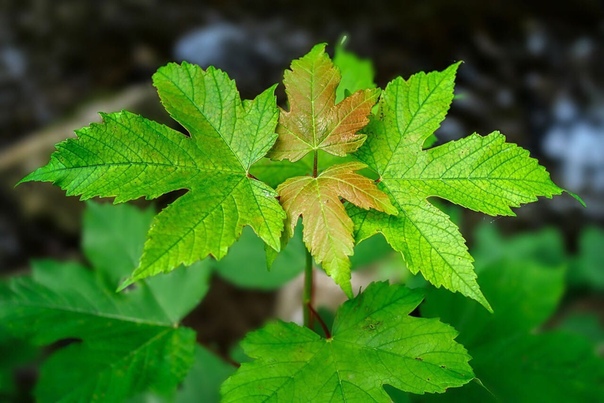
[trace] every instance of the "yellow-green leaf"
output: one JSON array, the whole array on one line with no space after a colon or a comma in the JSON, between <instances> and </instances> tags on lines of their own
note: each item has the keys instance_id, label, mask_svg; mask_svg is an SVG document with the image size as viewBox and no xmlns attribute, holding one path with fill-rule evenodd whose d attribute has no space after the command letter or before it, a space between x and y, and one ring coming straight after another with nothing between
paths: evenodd
<instances>
[{"instance_id":1,"label":"yellow-green leaf","mask_svg":"<svg viewBox=\"0 0 604 403\"><path fill-rule=\"evenodd\" d=\"M371 208L390 214L396 214L397 211L384 193L378 190L373 181L355 172L367 166L357 161L333 166L327 169L316 178L305 176L290 178L277 188L282 204L287 214L286 228L291 236L298 217L302 216L304 228L303 239L307 247L315 259L344 291L347 295L352 296L350 281L350 265L349 256L353 254L354 240L352 235L353 224L340 198L345 199L363 209Z\"/></svg>"},{"instance_id":2,"label":"yellow-green leaf","mask_svg":"<svg viewBox=\"0 0 604 403\"><path fill-rule=\"evenodd\" d=\"M413 274L421 271L424 277L434 285L456 291L476 300L490 310L490 306L477 285L472 261L458 228L446 215L426 200L431 197L439 197L474 210L493 215L514 215L510 207L537 200L537 196L551 197L563 191L550 180L549 174L522 148L505 142L505 137L497 132L484 137L474 135L427 150L423 150L424 141L437 129L444 118L452 100L455 74L459 64L454 64L442 72L418 73L406 81L399 77L391 82L382 94L379 104L378 116L373 117L367 128L368 140L355 155L380 176L379 188L390 196L399 214L395 217L372 211L368 212L351 207L349 212L355 223L356 239L360 241L378 232L382 232L393 248L401 252Z\"/></svg>"},{"instance_id":3,"label":"yellow-green leaf","mask_svg":"<svg viewBox=\"0 0 604 403\"><path fill-rule=\"evenodd\" d=\"M241 233L243 227L249 224L270 248L278 250L285 216L273 189L249 175L249 168L271 148L277 136L275 132L278 116L273 86L252 100L242 102L234 82L224 72L210 67L205 71L196 65L171 63L159 69L152 78L166 111L190 133L189 137L168 127L128 112L103 115L103 122L77 131L78 137L59 144L49 163L26 177L23 181L51 181L65 189L68 195L80 195L83 200L98 196L115 198L116 203L143 197L154 198L174 190L187 189L187 193L161 212L153 221L139 266L124 286L133 281L172 270L182 264L188 265L209 255L221 258Z\"/></svg>"}]
</instances>

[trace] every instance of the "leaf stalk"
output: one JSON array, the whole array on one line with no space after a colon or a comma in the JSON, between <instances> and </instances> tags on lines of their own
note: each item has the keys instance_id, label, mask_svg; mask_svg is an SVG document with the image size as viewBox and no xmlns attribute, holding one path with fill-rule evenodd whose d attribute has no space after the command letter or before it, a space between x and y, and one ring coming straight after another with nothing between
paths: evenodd
<instances>
[{"instance_id":1,"label":"leaf stalk","mask_svg":"<svg viewBox=\"0 0 604 403\"><path fill-rule=\"evenodd\" d=\"M313 291L313 263L312 256L309 250L306 248L306 262L304 274L303 306L303 318L304 326L312 329L313 314L312 313Z\"/></svg>"}]
</instances>

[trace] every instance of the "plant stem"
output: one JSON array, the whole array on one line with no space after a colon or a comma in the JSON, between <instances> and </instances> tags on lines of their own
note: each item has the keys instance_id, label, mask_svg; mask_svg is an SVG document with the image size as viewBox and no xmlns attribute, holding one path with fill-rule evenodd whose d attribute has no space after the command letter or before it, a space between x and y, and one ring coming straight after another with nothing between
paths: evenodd
<instances>
[{"instance_id":1,"label":"plant stem","mask_svg":"<svg viewBox=\"0 0 604 403\"><path fill-rule=\"evenodd\" d=\"M308 249L306 249L306 263L304 275L303 306L303 318L304 326L312 329L313 315L312 311L313 289L313 274L312 255ZM313 178L317 178L318 174L318 151L316 150L312 153L314 154L313 163L313 172L312 174Z\"/></svg>"},{"instance_id":2,"label":"plant stem","mask_svg":"<svg viewBox=\"0 0 604 403\"><path fill-rule=\"evenodd\" d=\"M222 357L226 363L232 366L237 369L241 366L241 363L238 362L231 358L227 356L228 357Z\"/></svg>"},{"instance_id":3,"label":"plant stem","mask_svg":"<svg viewBox=\"0 0 604 403\"><path fill-rule=\"evenodd\" d=\"M310 251L306 249L306 263L304 275L303 305L303 314L304 326L312 329L312 321L313 317L312 313L313 287L313 272L312 257Z\"/></svg>"},{"instance_id":4,"label":"plant stem","mask_svg":"<svg viewBox=\"0 0 604 403\"><path fill-rule=\"evenodd\" d=\"M234 360L234 359L227 355L225 356L221 354L214 348L204 343L200 344L210 352L224 361L228 364L238 369L241 365L242 364L238 362Z\"/></svg>"},{"instance_id":5,"label":"plant stem","mask_svg":"<svg viewBox=\"0 0 604 403\"><path fill-rule=\"evenodd\" d=\"M323 331L326 338L329 339L331 338L331 334L327 326L323 320L318 313L318 312L315 311L313 307L309 303L308 307L312 314L318 321Z\"/></svg>"}]
</instances>

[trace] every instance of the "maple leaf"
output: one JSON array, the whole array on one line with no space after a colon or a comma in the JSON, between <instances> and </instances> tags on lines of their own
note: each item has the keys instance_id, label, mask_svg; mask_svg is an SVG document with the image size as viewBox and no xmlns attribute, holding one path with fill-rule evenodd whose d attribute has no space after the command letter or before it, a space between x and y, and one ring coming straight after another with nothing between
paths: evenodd
<instances>
[{"instance_id":1,"label":"maple leaf","mask_svg":"<svg viewBox=\"0 0 604 403\"><path fill-rule=\"evenodd\" d=\"M122 288L133 281L162 272L170 271L181 263L189 264L211 254L220 259L240 234L244 225L249 225L273 249L278 250L285 214L275 198L276 194L272 188L248 175L249 167L267 153L277 137L275 131L278 115L273 86L251 101L241 101L234 82L222 71L210 67L205 71L195 65L171 63L159 69L152 78L166 111L189 132L190 137L157 123L127 112L102 115L104 122L77 131L78 138L59 143L49 163L26 177L22 181L52 181L66 190L68 195L81 195L82 200L96 196L115 197L115 203L143 197L154 198L171 191L185 189L190 190L164 210L154 219L139 266Z\"/></svg>"},{"instance_id":2,"label":"maple leaf","mask_svg":"<svg viewBox=\"0 0 604 403\"><path fill-rule=\"evenodd\" d=\"M374 211L363 211L350 206L349 213L355 223L356 238L358 242L378 232L382 233L395 250L401 252L409 269L414 273L420 271L429 282L463 294L478 301L489 310L489 304L480 291L465 242L456 225L451 222L448 216L426 200L430 197L439 197L474 210L492 215L514 215L510 207L537 200L537 196L551 197L562 192L550 179L546 170L530 157L528 151L506 142L504 136L497 132L484 137L474 135L427 150L422 149L425 140L437 129L444 118L452 100L455 74L459 64L454 64L442 72L418 73L406 81L399 77L388 84L380 99L378 116L373 118L365 130L368 134L368 139L355 155L379 175L379 188L389 195L399 214L390 216Z\"/></svg>"},{"instance_id":3,"label":"maple leaf","mask_svg":"<svg viewBox=\"0 0 604 403\"><path fill-rule=\"evenodd\" d=\"M152 210L142 212L129 205L112 206L89 203L84 218L85 255L94 265L94 271L75 263L56 262L48 260L34 262L31 276L15 277L0 285L0 321L10 333L38 345L48 345L65 340L78 340L60 348L54 347L49 357L43 362L35 391L37 402L125 401L127 397L149 389L161 393L171 393L185 377L192 364L195 345L195 331L179 325L180 320L197 305L209 288L208 283L210 276L209 261L198 262L186 269L182 267L168 274L144 280L136 288L120 294L114 292L117 281L131 271L132 262L140 257L146 233L153 216Z\"/></svg>"},{"instance_id":4,"label":"maple leaf","mask_svg":"<svg viewBox=\"0 0 604 403\"><path fill-rule=\"evenodd\" d=\"M324 339L309 329L291 323L275 322L247 335L242 344L245 353L256 360L244 364L223 384L221 392L224 402L245 401L269 401L308 402L357 401L390 402L390 398L383 388L385 384L413 393L443 393L447 388L462 386L474 377L468 362L470 358L463 346L454 341L457 331L435 319L427 319L408 316L423 299L421 292L408 289L401 285L389 285L385 282L370 284L364 292L343 304L336 315L331 338Z\"/></svg>"},{"instance_id":5,"label":"maple leaf","mask_svg":"<svg viewBox=\"0 0 604 403\"><path fill-rule=\"evenodd\" d=\"M561 255L557 262L550 259L560 253L561 240L553 233L545 231L539 234L532 234L507 241L498 236L492 240L477 237L482 254L489 261L480 263L478 282L485 295L493 303L494 313L490 314L477 308L477 303L455 294L433 289L428 292L421 308L422 316L435 317L453 326L460 332L458 339L469 351L475 373L487 389L471 384L449 392L436 399L423 398L418 400L453 402L467 401L494 402L523 402L546 401L554 402L581 401L599 401L604 394L604 362L595 352L597 346L581 336L557 329L542 329L557 311L564 294L567 263ZM490 235L483 230L482 235Z\"/></svg>"},{"instance_id":6,"label":"maple leaf","mask_svg":"<svg viewBox=\"0 0 604 403\"><path fill-rule=\"evenodd\" d=\"M334 155L343 156L358 149L365 140L366 135L356 133L368 123L368 116L379 94L379 89L360 90L336 105L336 90L341 78L340 72L325 53L325 43L315 46L306 56L292 62L291 69L286 71L283 80L288 98L290 111L281 110L277 132L279 136L269 155L272 159L297 161L311 151L323 150Z\"/></svg>"},{"instance_id":7,"label":"maple leaf","mask_svg":"<svg viewBox=\"0 0 604 403\"><path fill-rule=\"evenodd\" d=\"M377 189L373 181L355 172L367 166L357 161L331 166L316 177L302 176L288 179L277 188L283 207L287 214L286 229L291 237L299 216L302 216L304 243L315 259L344 291L351 298L352 292L350 281L350 262L348 256L353 254L354 240L352 235L353 223L340 199L340 197L364 209L371 208L391 214L397 213L386 195Z\"/></svg>"},{"instance_id":8,"label":"maple leaf","mask_svg":"<svg viewBox=\"0 0 604 403\"><path fill-rule=\"evenodd\" d=\"M370 60L360 59L353 53L344 50L343 44L339 44L335 49L333 63L339 70L341 74L341 79L336 89L336 95L335 102L338 103L352 93L358 91L376 87L374 80L374 69ZM277 186L289 178L294 176L309 175L313 174L314 154L310 153L295 162L287 160L275 161L265 157L253 165L250 171L254 176L273 187ZM354 160L352 156L341 158L318 149L317 155L318 164L317 169L321 171L335 164Z\"/></svg>"}]
</instances>

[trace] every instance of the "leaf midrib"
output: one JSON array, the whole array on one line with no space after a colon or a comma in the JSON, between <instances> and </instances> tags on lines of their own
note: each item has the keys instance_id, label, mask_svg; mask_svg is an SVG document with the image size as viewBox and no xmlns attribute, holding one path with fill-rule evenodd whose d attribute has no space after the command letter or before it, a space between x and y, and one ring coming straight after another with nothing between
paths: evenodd
<instances>
[{"instance_id":1,"label":"leaf midrib","mask_svg":"<svg viewBox=\"0 0 604 403\"><path fill-rule=\"evenodd\" d=\"M157 74L161 74L165 79L173 84L175 88L179 90L183 97L187 99L195 108L208 125L212 128L214 132L222 141L227 148L239 163L241 167L245 169L243 163L237 154L232 148L229 143L218 128L209 120L205 112L200 107L184 90L183 88L169 76L164 73L163 70L159 70ZM217 70L212 68L211 75L209 70L204 71L202 70L202 79L205 85L205 77L209 74L214 83L215 87L219 89L221 88L216 78ZM242 108L241 99L238 100L236 95L235 100L234 111L235 119L243 119L238 116L238 108ZM224 109L222 97L218 98L220 112L219 116L221 125ZM196 88L193 84L194 80L189 69L184 69L191 82L191 88L193 92ZM205 91L203 94L205 100L207 94ZM174 117L175 120L180 123L178 119ZM237 130L237 124L233 129ZM192 132L191 140L194 140ZM195 141L196 146L200 145ZM238 93L235 88L235 92Z\"/></svg>"},{"instance_id":2,"label":"leaf midrib","mask_svg":"<svg viewBox=\"0 0 604 403\"><path fill-rule=\"evenodd\" d=\"M150 321L139 317L121 316L123 314L115 313L116 314L98 311L91 311L74 307L69 307L62 305L50 304L46 302L42 303L20 302L18 307L23 307L45 311L46 310L54 312L64 312L74 314L79 314L96 318L110 319L128 323L141 324L158 327L162 327L173 328L172 323L168 322L167 323Z\"/></svg>"},{"instance_id":3,"label":"leaf midrib","mask_svg":"<svg viewBox=\"0 0 604 403\"><path fill-rule=\"evenodd\" d=\"M396 145L392 151L392 154L381 171L386 172L391 163L396 151L404 140L412 123L423 110L424 106L432 96L437 89L439 89L441 84L446 80L444 76L432 89L418 106L416 112L412 114L404 128L404 132L400 130L399 120L400 121L399 113L394 113L396 124L396 129L399 135L399 139ZM401 78L401 84L396 86L396 91L394 97L396 99L395 108L395 112L400 99L406 99L403 97L399 96L399 92L403 89L404 86L408 86L409 80L406 81ZM422 77L422 82L427 78L427 74Z\"/></svg>"}]
</instances>

